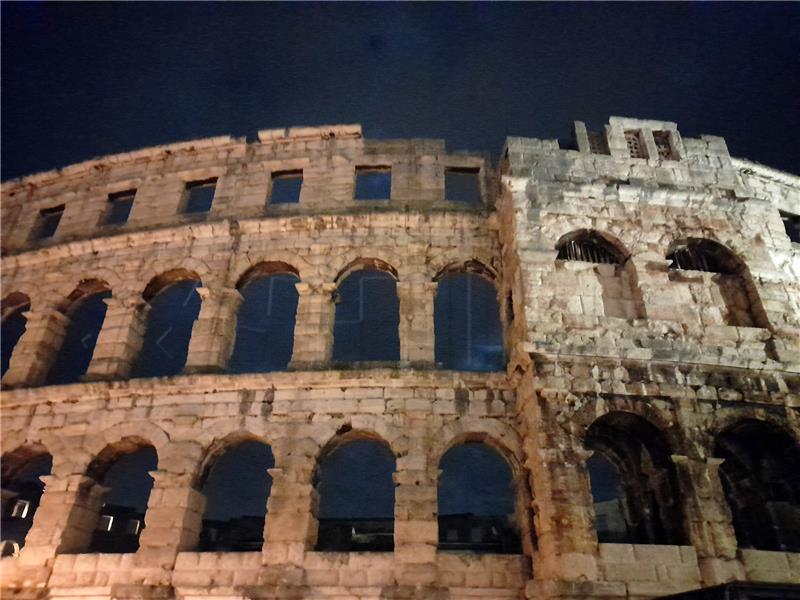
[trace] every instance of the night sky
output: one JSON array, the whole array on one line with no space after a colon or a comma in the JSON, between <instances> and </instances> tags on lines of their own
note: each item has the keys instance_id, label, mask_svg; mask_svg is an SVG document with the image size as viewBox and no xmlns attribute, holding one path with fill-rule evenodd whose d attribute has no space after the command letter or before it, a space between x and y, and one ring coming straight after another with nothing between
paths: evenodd
<instances>
[{"instance_id":1,"label":"night sky","mask_svg":"<svg viewBox=\"0 0 800 600\"><path fill-rule=\"evenodd\" d=\"M612 115L674 120L685 137L707 133L725 136L732 154L798 173L800 165L800 4L691 3L671 4L326 4L90 3L76 4L2 3L2 180L99 156L159 144L221 134L254 136L259 128L361 122L369 138L444 137L449 147L498 155L506 135L568 138L573 119L585 120L595 131Z\"/></svg>"}]
</instances>

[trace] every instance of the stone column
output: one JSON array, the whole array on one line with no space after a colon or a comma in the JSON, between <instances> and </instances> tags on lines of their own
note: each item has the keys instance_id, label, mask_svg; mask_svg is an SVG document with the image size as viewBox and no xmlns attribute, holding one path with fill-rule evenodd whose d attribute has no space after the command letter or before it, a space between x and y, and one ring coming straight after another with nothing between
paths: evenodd
<instances>
[{"instance_id":1,"label":"stone column","mask_svg":"<svg viewBox=\"0 0 800 600\"><path fill-rule=\"evenodd\" d=\"M113 380L128 378L134 363L141 349L147 324L147 316L151 305L137 295L125 297L112 297L104 300L108 307L90 364L83 379L87 381Z\"/></svg>"},{"instance_id":2,"label":"stone column","mask_svg":"<svg viewBox=\"0 0 800 600\"><path fill-rule=\"evenodd\" d=\"M438 465L430 465L428 459L430 452L430 432L428 428L429 416L421 411L415 414L407 414L406 428L407 436L402 440L405 453L398 459L394 476L395 488L395 512L394 535L396 573L398 584L412 586L431 586L435 584L437 576L436 558L438 541L437 498Z\"/></svg>"},{"instance_id":3,"label":"stone column","mask_svg":"<svg viewBox=\"0 0 800 600\"><path fill-rule=\"evenodd\" d=\"M87 550L91 541L105 497L109 489L98 484L91 478L81 474L71 474L64 476L51 475L40 477L45 484L45 488L31 528L26 538L26 543L20 555L20 561L25 564L37 564L42 565L52 560L57 553L77 553Z\"/></svg>"},{"instance_id":4,"label":"stone column","mask_svg":"<svg viewBox=\"0 0 800 600\"><path fill-rule=\"evenodd\" d=\"M289 442L285 448L272 446L276 467L268 470L269 474L272 478L272 485L268 501L264 532L263 561L265 565L287 565L302 566L305 551L314 549L317 540L318 526L316 515L319 498L312 481L316 458L314 452L301 450L296 444ZM290 452L289 446L295 446Z\"/></svg>"},{"instance_id":5,"label":"stone column","mask_svg":"<svg viewBox=\"0 0 800 600\"><path fill-rule=\"evenodd\" d=\"M27 319L26 328L24 333L18 342L12 355L9 367L2 381L5 387L30 387L44 384L48 373L55 360L62 343L70 322L68 317L56 309L50 307L42 309L27 311L25 315Z\"/></svg>"},{"instance_id":6,"label":"stone column","mask_svg":"<svg viewBox=\"0 0 800 600\"><path fill-rule=\"evenodd\" d=\"M299 370L325 366L330 362L333 348L333 331L335 311L333 300L333 294L338 286L334 283L311 284L307 283L295 283L299 295L295 328L292 360L289 365L290 369Z\"/></svg>"},{"instance_id":7,"label":"stone column","mask_svg":"<svg viewBox=\"0 0 800 600\"><path fill-rule=\"evenodd\" d=\"M696 548L704 585L709 586L745 578L745 573L737 559L737 542L730 509L727 504L718 469L724 459L710 457L703 459L673 454L672 460L676 468L688 528L689 542Z\"/></svg>"},{"instance_id":8,"label":"stone column","mask_svg":"<svg viewBox=\"0 0 800 600\"><path fill-rule=\"evenodd\" d=\"M145 526L140 536L139 545L135 561L136 565L157 568L172 568L178 552L196 550L199 540L206 500L202 493L192 487L193 473L183 473L179 474L158 470L149 472L155 481L149 497L147 511L144 518Z\"/></svg>"},{"instance_id":9,"label":"stone column","mask_svg":"<svg viewBox=\"0 0 800 600\"><path fill-rule=\"evenodd\" d=\"M418 282L397 282L397 291L400 307L400 320L399 329L401 361L406 362L412 365L430 368L435 365L434 305L437 286L436 282L422 281Z\"/></svg>"},{"instance_id":10,"label":"stone column","mask_svg":"<svg viewBox=\"0 0 800 600\"><path fill-rule=\"evenodd\" d=\"M188 373L217 373L224 372L233 349L236 330L237 311L243 299L237 290L231 288L215 289L201 287L196 290L202 300L201 308L197 319L194 324L184 371Z\"/></svg>"},{"instance_id":11,"label":"stone column","mask_svg":"<svg viewBox=\"0 0 800 600\"><path fill-rule=\"evenodd\" d=\"M553 597L563 594L547 587L555 581L556 587L579 581L597 582L599 576L597 561L597 537L592 520L593 504L585 461L590 455L561 423L560 407L565 405L564 393L536 392L533 387L532 375L529 371L524 375L518 390L518 411L533 499L534 520L538 544L537 560L533 566L536 578L528 584L528 598Z\"/></svg>"}]
</instances>

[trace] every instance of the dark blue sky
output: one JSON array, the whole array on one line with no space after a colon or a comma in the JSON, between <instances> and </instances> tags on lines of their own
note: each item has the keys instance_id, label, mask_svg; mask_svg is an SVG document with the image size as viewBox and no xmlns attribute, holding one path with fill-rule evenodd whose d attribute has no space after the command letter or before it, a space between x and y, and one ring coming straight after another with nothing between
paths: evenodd
<instances>
[{"instance_id":1,"label":"dark blue sky","mask_svg":"<svg viewBox=\"0 0 800 600\"><path fill-rule=\"evenodd\" d=\"M800 173L800 4L689 3L673 4L330 4L90 3L76 4L2 3L2 179L69 164L95 156L175 141L220 134L251 135L263 128L360 121L368 138L442 137L449 147L498 154L507 135L567 138L573 119L585 120L597 128L610 114L676 120L684 135L717 134L726 137L733 154Z\"/></svg>"}]
</instances>

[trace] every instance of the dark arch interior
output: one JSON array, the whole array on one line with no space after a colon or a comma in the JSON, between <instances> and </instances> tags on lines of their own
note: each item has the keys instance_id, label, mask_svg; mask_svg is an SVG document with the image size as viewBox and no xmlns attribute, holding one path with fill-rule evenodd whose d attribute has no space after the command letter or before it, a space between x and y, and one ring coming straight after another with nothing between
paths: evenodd
<instances>
[{"instance_id":1,"label":"dark arch interior","mask_svg":"<svg viewBox=\"0 0 800 600\"><path fill-rule=\"evenodd\" d=\"M169 376L179 374L185 366L193 325L199 314L202 300L196 290L201 284L199 280L185 279L169 284L151 298L147 325L141 350L132 372L132 377L152 377Z\"/></svg>"},{"instance_id":2,"label":"dark arch interior","mask_svg":"<svg viewBox=\"0 0 800 600\"><path fill-rule=\"evenodd\" d=\"M281 273L252 278L247 281L240 290L243 300L237 314L237 324L235 344L229 364L229 371L233 373L278 371L285 369L291 360L293 347L298 295L295 285L300 280L296 275L289 273Z\"/></svg>"},{"instance_id":3,"label":"dark arch interior","mask_svg":"<svg viewBox=\"0 0 800 600\"><path fill-rule=\"evenodd\" d=\"M335 297L336 307L335 312L333 362L388 361L396 361L400 360L399 321L399 300L397 295L396 280L392 275L384 271L364 269L350 273L339 285Z\"/></svg>"},{"instance_id":4,"label":"dark arch interior","mask_svg":"<svg viewBox=\"0 0 800 600\"><path fill-rule=\"evenodd\" d=\"M25 332L27 320L24 313L30 309L30 302L27 297L19 293L11 293L3 302L3 309L2 324L0 328L1 368L0 377L6 373L10 364L11 356L15 347L19 340Z\"/></svg>"},{"instance_id":5,"label":"dark arch interior","mask_svg":"<svg viewBox=\"0 0 800 600\"><path fill-rule=\"evenodd\" d=\"M435 360L447 369L474 371L495 371L504 369L503 337L496 290L493 284L484 277L471 273L448 273L439 280L434 304Z\"/></svg>"},{"instance_id":6,"label":"dark arch interior","mask_svg":"<svg viewBox=\"0 0 800 600\"><path fill-rule=\"evenodd\" d=\"M271 489L272 479L267 470L274 467L274 459L270 446L258 441L246 440L228 448L213 461L202 483L201 491L207 499L200 539L199 551L221 552L259 551L263 544L263 533L268 499Z\"/></svg>"},{"instance_id":7,"label":"dark arch interior","mask_svg":"<svg viewBox=\"0 0 800 600\"><path fill-rule=\"evenodd\" d=\"M60 349L46 379L47 384L63 384L77 382L87 371L105 318L107 306L104 300L112 296L111 290L100 288L99 290L80 295L70 306L67 312L69 323Z\"/></svg>"},{"instance_id":8,"label":"dark arch interior","mask_svg":"<svg viewBox=\"0 0 800 600\"><path fill-rule=\"evenodd\" d=\"M394 491L393 474L395 470L395 457L386 445L376 440L366 439L357 439L337 445L323 455L317 467L315 483L319 496L318 520L319 529L316 549L320 551L393 551L394 507Z\"/></svg>"},{"instance_id":9,"label":"dark arch interior","mask_svg":"<svg viewBox=\"0 0 800 600\"><path fill-rule=\"evenodd\" d=\"M23 547L41 498L45 485L40 478L51 473L52 465L52 456L48 453L44 452L25 457L18 465L14 465L15 456L3 456L3 462L13 463L8 467L3 465L4 474L2 482L2 511L0 515L0 531L3 541L11 541L16 543L19 548Z\"/></svg>"},{"instance_id":10,"label":"dark arch interior","mask_svg":"<svg viewBox=\"0 0 800 600\"><path fill-rule=\"evenodd\" d=\"M746 420L727 429L717 436L715 446L715 456L725 459L720 468L720 475L726 498L732 513L734 527L739 547L765 550L800 552L800 449L797 442L785 431L768 423L754 420Z\"/></svg>"},{"instance_id":11,"label":"dark arch interior","mask_svg":"<svg viewBox=\"0 0 800 600\"><path fill-rule=\"evenodd\" d=\"M101 474L97 482L109 489L100 512L97 527L94 532L88 549L89 553L126 553L135 552L139 546L139 537L145 525L145 515L153 481L149 473L157 469L158 461L156 450L151 446L143 446L128 448L126 444L125 450L115 456L109 456L113 451L105 452L91 465L88 473Z\"/></svg>"},{"instance_id":12,"label":"dark arch interior","mask_svg":"<svg viewBox=\"0 0 800 600\"><path fill-rule=\"evenodd\" d=\"M622 265L626 259L622 252L598 233L591 231L581 231L563 238L557 246L557 260L582 261L603 264L609 264Z\"/></svg>"},{"instance_id":13,"label":"dark arch interior","mask_svg":"<svg viewBox=\"0 0 800 600\"><path fill-rule=\"evenodd\" d=\"M438 507L439 549L444 550L466 551L485 553L520 553L519 527L515 520L515 494L513 474L507 462L497 451L485 444L477 442L468 442L452 447L440 460L441 474L438 483Z\"/></svg>"},{"instance_id":14,"label":"dark arch interior","mask_svg":"<svg viewBox=\"0 0 800 600\"><path fill-rule=\"evenodd\" d=\"M610 413L594 422L588 431L585 444L594 454L587 462L595 513L595 524L599 542L604 543L665 544L682 544L685 539L684 522L678 487L669 447L660 432L652 425L640 417L629 413Z\"/></svg>"}]
</instances>

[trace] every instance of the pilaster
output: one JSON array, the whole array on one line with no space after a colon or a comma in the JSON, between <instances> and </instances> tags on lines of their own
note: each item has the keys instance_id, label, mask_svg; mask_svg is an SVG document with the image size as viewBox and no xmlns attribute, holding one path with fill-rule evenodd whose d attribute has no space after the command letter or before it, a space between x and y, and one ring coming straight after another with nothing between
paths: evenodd
<instances>
[{"instance_id":1,"label":"pilaster","mask_svg":"<svg viewBox=\"0 0 800 600\"><path fill-rule=\"evenodd\" d=\"M70 321L66 315L52 307L29 311L25 313L27 320L25 332L19 340L12 355L9 367L2 381L4 386L11 387L31 387L43 384L60 348Z\"/></svg>"},{"instance_id":2,"label":"pilaster","mask_svg":"<svg viewBox=\"0 0 800 600\"><path fill-rule=\"evenodd\" d=\"M397 282L397 291L400 307L400 322L399 326L400 348L400 355L401 361L421 366L432 367L435 363L434 305L437 288L437 282L419 281L421 282Z\"/></svg>"},{"instance_id":3,"label":"pilaster","mask_svg":"<svg viewBox=\"0 0 800 600\"><path fill-rule=\"evenodd\" d=\"M333 330L335 311L333 300L333 294L337 287L335 283L323 283L319 284L295 283L299 295L294 338L293 355L290 364L290 368L296 370L325 366L330 362L333 346Z\"/></svg>"},{"instance_id":4,"label":"pilaster","mask_svg":"<svg viewBox=\"0 0 800 600\"><path fill-rule=\"evenodd\" d=\"M147 324L147 316L151 305L138 296L120 297L112 297L104 300L108 307L103 325L99 335L91 361L84 378L87 381L111 380L128 378L134 363L141 349Z\"/></svg>"},{"instance_id":5,"label":"pilaster","mask_svg":"<svg viewBox=\"0 0 800 600\"><path fill-rule=\"evenodd\" d=\"M230 288L218 289L201 287L196 289L202 300L200 312L193 326L191 339L189 345L186 365L184 369L185 373L219 373L225 371L233 348L236 330L237 311L243 299L238 290Z\"/></svg>"}]
</instances>

